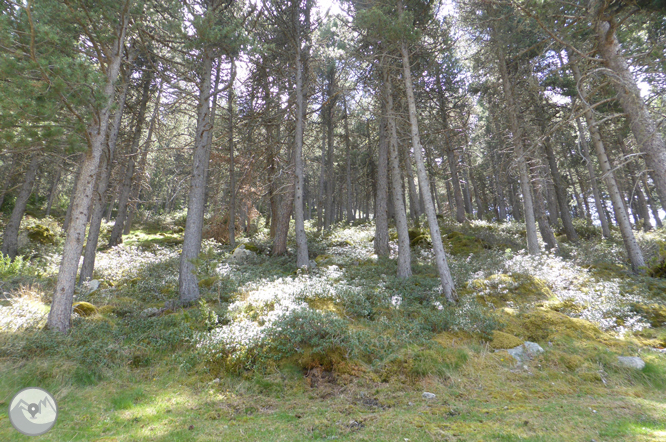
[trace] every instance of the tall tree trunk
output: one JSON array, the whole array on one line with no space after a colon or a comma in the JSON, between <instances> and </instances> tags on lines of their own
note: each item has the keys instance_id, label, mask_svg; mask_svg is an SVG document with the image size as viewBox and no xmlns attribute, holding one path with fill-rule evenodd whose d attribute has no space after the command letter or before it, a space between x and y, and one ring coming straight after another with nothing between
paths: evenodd
<instances>
[{"instance_id":1,"label":"tall tree trunk","mask_svg":"<svg viewBox=\"0 0 666 442\"><path fill-rule=\"evenodd\" d=\"M538 176L534 176L532 180L534 191L534 208L537 221L540 232L548 250L554 249L558 249L558 244L555 238L547 218L544 206L544 200L542 178Z\"/></svg>"},{"instance_id":2,"label":"tall tree trunk","mask_svg":"<svg viewBox=\"0 0 666 442\"><path fill-rule=\"evenodd\" d=\"M28 200L32 192L40 162L41 156L40 152L34 152L31 157L30 162L26 171L21 189L15 201L14 207L3 234L3 243L0 252L9 257L12 261L16 257L18 250L18 236L20 225L26 209Z\"/></svg>"},{"instance_id":3,"label":"tall tree trunk","mask_svg":"<svg viewBox=\"0 0 666 442\"><path fill-rule=\"evenodd\" d=\"M346 96L343 94L344 124L344 137L346 152L346 213L347 223L351 224L354 219L352 208L352 167L351 146L349 130L349 120Z\"/></svg>"},{"instance_id":4,"label":"tall tree trunk","mask_svg":"<svg viewBox=\"0 0 666 442\"><path fill-rule=\"evenodd\" d=\"M129 67L125 75L123 87L122 91L118 99L118 107L114 115L107 142L107 147L100 161L100 171L97 181L97 188L93 198L93 207L84 254L84 260L80 271L79 284L92 278L93 274L97 248L103 215L106 208L106 198L110 176L113 166L113 161L127 96L128 89L130 83L129 79L130 71ZM130 55L129 65L135 56Z\"/></svg>"},{"instance_id":5,"label":"tall tree trunk","mask_svg":"<svg viewBox=\"0 0 666 442\"><path fill-rule=\"evenodd\" d=\"M651 210L652 214L655 219L655 221L657 228L662 228L663 224L659 214L658 208L652 196L651 191L646 178L644 174L641 174L641 181L643 185L648 204Z\"/></svg>"},{"instance_id":6,"label":"tall tree trunk","mask_svg":"<svg viewBox=\"0 0 666 442\"><path fill-rule=\"evenodd\" d=\"M233 98L234 100L233 88L229 89L228 105L229 123L228 130L229 134L228 138L229 150L229 175L230 179L229 188L229 221L228 225L229 241L231 247L236 247L235 234L235 220L236 216L235 212L236 206L236 190L235 169L234 146L234 134L233 129L234 125L233 114Z\"/></svg>"},{"instance_id":7,"label":"tall tree trunk","mask_svg":"<svg viewBox=\"0 0 666 442\"><path fill-rule=\"evenodd\" d=\"M79 163L75 174L74 181L72 189L70 196L68 208L66 213L65 218L63 225L63 230L67 231L69 227L71 221L73 204L75 198L77 194L82 168L86 158L85 155L78 156L77 154L77 159Z\"/></svg>"},{"instance_id":8,"label":"tall tree trunk","mask_svg":"<svg viewBox=\"0 0 666 442\"><path fill-rule=\"evenodd\" d=\"M496 43L499 68L502 79L504 93L507 104L510 124L516 159L518 163L520 176L520 186L522 191L528 251L532 255L538 255L540 252L540 246L538 242L536 226L536 221L534 215L534 205L532 196L526 157L525 156L522 137L522 132L517 117L517 110L514 98L512 85L508 73L504 53L498 41Z\"/></svg>"},{"instance_id":9,"label":"tall tree trunk","mask_svg":"<svg viewBox=\"0 0 666 442\"><path fill-rule=\"evenodd\" d=\"M300 39L300 29L298 17L296 15L295 19L297 32L296 51L296 119L295 136L294 163L295 167L294 174L294 206L295 236L297 248L297 268L309 268L309 260L307 239L304 227L303 202L304 170L302 149L303 151L303 139L305 128L306 105L304 96L306 87L303 74L304 69L301 44ZM309 8L305 13L309 16Z\"/></svg>"},{"instance_id":10,"label":"tall tree trunk","mask_svg":"<svg viewBox=\"0 0 666 442\"><path fill-rule=\"evenodd\" d=\"M325 123L326 117L326 113L322 108L322 143L321 148L320 171L318 186L317 203L317 228L320 232L324 226L324 209L325 201L324 194L325 196L326 172L326 150L327 142L326 144L327 134L327 124Z\"/></svg>"},{"instance_id":11,"label":"tall tree trunk","mask_svg":"<svg viewBox=\"0 0 666 442\"><path fill-rule=\"evenodd\" d=\"M640 182L636 175L636 167L634 161L628 161L626 165L626 175L631 188L630 193L635 199L637 207L637 211L643 221L643 230L647 232L652 229L649 210L645 196L642 191ZM617 142L624 157L629 157L629 152L625 143L621 136L617 135Z\"/></svg>"},{"instance_id":12,"label":"tall tree trunk","mask_svg":"<svg viewBox=\"0 0 666 442\"><path fill-rule=\"evenodd\" d=\"M583 104L586 121L591 138L596 151L603 175L613 206L617 223L618 223L626 250L634 272L641 272L645 264L644 258L633 233L623 199L612 171L612 167L609 160L594 117L592 111L586 103L584 96L580 97ZM572 66L572 71L576 82L580 85L581 75L578 66L574 63ZM583 93L582 86L579 86L579 93Z\"/></svg>"},{"instance_id":13,"label":"tall tree trunk","mask_svg":"<svg viewBox=\"0 0 666 442\"><path fill-rule=\"evenodd\" d=\"M410 243L405 204L403 196L403 184L397 140L397 132L393 104L392 87L390 78L388 73L388 69L385 66L383 76L385 89L386 111L390 131L389 154L393 202L396 228L398 235L398 261L397 276L400 278L407 278L412 276Z\"/></svg>"},{"instance_id":14,"label":"tall tree trunk","mask_svg":"<svg viewBox=\"0 0 666 442\"><path fill-rule=\"evenodd\" d=\"M389 244L388 217L388 145L386 101L380 99L382 110L379 125L378 159L376 187L375 234L374 246L375 252L378 256L388 257L390 253Z\"/></svg>"},{"instance_id":15,"label":"tall tree trunk","mask_svg":"<svg viewBox=\"0 0 666 442\"><path fill-rule=\"evenodd\" d=\"M610 238L611 236L610 228L603 204L597 181L593 163L591 162L589 154L589 144L584 132L580 118L576 118L576 124L579 135L580 143L585 162L587 167L594 198L596 211L602 227L602 234L604 238Z\"/></svg>"},{"instance_id":16,"label":"tall tree trunk","mask_svg":"<svg viewBox=\"0 0 666 442\"><path fill-rule=\"evenodd\" d=\"M326 202L324 216L324 229L329 230L334 220L334 200L335 184L334 157L334 139L335 97L337 92L335 81L335 70L330 68L327 76L328 78L326 114L327 144L326 171Z\"/></svg>"},{"instance_id":17,"label":"tall tree trunk","mask_svg":"<svg viewBox=\"0 0 666 442\"><path fill-rule=\"evenodd\" d=\"M210 105L213 56L211 48L205 48L203 52L201 83L197 113L197 124L194 145L192 176L188 199L188 205L185 230L179 269L179 298L181 303L188 305L200 297L195 262L199 255L201 245L204 211L204 201L206 188L208 149L208 133L212 131L210 115Z\"/></svg>"},{"instance_id":18,"label":"tall tree trunk","mask_svg":"<svg viewBox=\"0 0 666 442\"><path fill-rule=\"evenodd\" d=\"M576 242L579 238L577 233L576 233L568 207L568 200L565 186L561 177L557 163L557 160L553 150L550 138L548 136L543 144L546 154L559 208L560 208L560 217L562 221L565 233L569 241Z\"/></svg>"},{"instance_id":19,"label":"tall tree trunk","mask_svg":"<svg viewBox=\"0 0 666 442\"><path fill-rule=\"evenodd\" d=\"M113 229L110 236L109 247L115 246L122 242L122 234L128 211L128 203L132 189L132 185L135 167L135 156L138 151L141 138L147 104L150 96L150 86L153 76L152 70L148 68L144 68L143 75L143 85L142 96L136 120L132 143L130 147L128 161L124 177L121 188L118 206L118 211Z\"/></svg>"},{"instance_id":20,"label":"tall tree trunk","mask_svg":"<svg viewBox=\"0 0 666 442\"><path fill-rule=\"evenodd\" d=\"M420 141L419 131L416 110L416 105L411 76L411 68L407 46L403 40L401 47L403 66L403 74L409 110L409 116L411 131L412 144L421 193L425 206L425 210L429 225L435 257L444 294L446 298L449 302L454 302L457 298L451 274L447 262L437 218L430 191L427 173L423 159L422 149Z\"/></svg>"},{"instance_id":21,"label":"tall tree trunk","mask_svg":"<svg viewBox=\"0 0 666 442\"><path fill-rule=\"evenodd\" d=\"M617 23L613 20L609 21L598 20L596 24L598 51L607 67L615 74L609 77L615 83L620 103L627 116L631 128L639 148L645 155L645 160L649 168L655 172L652 174L662 206L666 200L666 144L656 124L640 94L640 90L626 61L621 53L621 48L616 36Z\"/></svg>"},{"instance_id":22,"label":"tall tree trunk","mask_svg":"<svg viewBox=\"0 0 666 442\"><path fill-rule=\"evenodd\" d=\"M75 197L72 203L72 214L71 221L68 227L57 281L47 322L47 327L64 333L69 330L72 310L72 304L77 272L82 250L88 216L95 188L96 177L106 138L111 107L114 99L114 86L120 69L126 32L129 21L128 11L131 1L127 0L124 5L118 27L118 37L114 42L107 62L105 85L103 90L104 104L87 128L87 137L89 141L89 148L85 155Z\"/></svg>"}]
</instances>

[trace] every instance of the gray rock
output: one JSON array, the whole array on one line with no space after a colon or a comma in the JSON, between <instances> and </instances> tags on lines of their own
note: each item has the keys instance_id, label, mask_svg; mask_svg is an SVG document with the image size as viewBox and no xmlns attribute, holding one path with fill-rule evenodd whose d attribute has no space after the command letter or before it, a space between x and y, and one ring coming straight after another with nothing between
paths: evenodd
<instances>
[{"instance_id":1,"label":"gray rock","mask_svg":"<svg viewBox=\"0 0 666 442\"><path fill-rule=\"evenodd\" d=\"M532 359L535 356L545 351L538 343L527 341L521 345L511 349L507 350L509 354L515 358L519 362L521 362Z\"/></svg>"},{"instance_id":2,"label":"gray rock","mask_svg":"<svg viewBox=\"0 0 666 442\"><path fill-rule=\"evenodd\" d=\"M242 244L236 248L232 254L232 258L233 260L241 262L247 260L248 258L252 258L256 256L256 255L253 251L249 250L246 249L244 244Z\"/></svg>"},{"instance_id":3,"label":"gray rock","mask_svg":"<svg viewBox=\"0 0 666 442\"><path fill-rule=\"evenodd\" d=\"M314 269L317 268L317 264L315 260L311 260L310 259L309 264L310 269Z\"/></svg>"},{"instance_id":4,"label":"gray rock","mask_svg":"<svg viewBox=\"0 0 666 442\"><path fill-rule=\"evenodd\" d=\"M99 289L101 282L98 280L90 280L88 283L89 294Z\"/></svg>"},{"instance_id":5,"label":"gray rock","mask_svg":"<svg viewBox=\"0 0 666 442\"><path fill-rule=\"evenodd\" d=\"M427 400L431 400L436 398L436 395L432 393L428 392L424 392L422 395L423 398Z\"/></svg>"},{"instance_id":6,"label":"gray rock","mask_svg":"<svg viewBox=\"0 0 666 442\"><path fill-rule=\"evenodd\" d=\"M618 361L621 365L629 368L633 368L638 370L642 370L645 366L645 362L639 357L628 357L618 356Z\"/></svg>"},{"instance_id":7,"label":"gray rock","mask_svg":"<svg viewBox=\"0 0 666 442\"><path fill-rule=\"evenodd\" d=\"M160 313L160 309L153 307L151 307L144 310L140 313L140 316L145 317L151 317L158 316Z\"/></svg>"}]
</instances>

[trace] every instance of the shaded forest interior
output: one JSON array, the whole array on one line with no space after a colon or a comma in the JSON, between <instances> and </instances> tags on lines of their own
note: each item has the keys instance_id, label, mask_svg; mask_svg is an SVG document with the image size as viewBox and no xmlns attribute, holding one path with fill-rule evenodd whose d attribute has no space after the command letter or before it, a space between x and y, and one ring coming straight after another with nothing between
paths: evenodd
<instances>
[{"instance_id":1,"label":"shaded forest interior","mask_svg":"<svg viewBox=\"0 0 666 442\"><path fill-rule=\"evenodd\" d=\"M517 0L311 0L25 1L0 0L0 230L0 368L0 402L19 385L43 384L61 392L73 415L53 432L55 440L88 440L94 436L133 440L239 440L246 430L258 440L271 440L269 426L287 439L403 440L615 440L666 440L666 401L656 393L666 388L666 209L666 2L654 0L529 1ZM72 419L88 413L78 404L87 394L101 397L93 402L111 423L86 422L78 434ZM580 436L554 417L557 407L570 407L584 429ZM533 344L542 350L520 357L506 351ZM622 357L641 359L642 367L624 366ZM134 390L121 387L133 376L140 380ZM0 438L12 440L11 428L0 428ZM179 397L172 401L157 392L162 388Z\"/></svg>"}]
</instances>

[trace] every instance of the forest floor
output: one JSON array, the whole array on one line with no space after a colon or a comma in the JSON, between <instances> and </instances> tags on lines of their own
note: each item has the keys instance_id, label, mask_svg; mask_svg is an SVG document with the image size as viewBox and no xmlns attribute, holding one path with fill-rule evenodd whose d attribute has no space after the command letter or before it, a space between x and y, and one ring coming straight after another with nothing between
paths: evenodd
<instances>
[{"instance_id":1,"label":"forest floor","mask_svg":"<svg viewBox=\"0 0 666 442\"><path fill-rule=\"evenodd\" d=\"M231 248L206 239L198 266L202 302L187 308L177 308L179 243L183 240L177 221L165 219L135 229L119 247L99 251L94 284L81 287L76 294L77 307L71 332L66 337L43 329L54 284L63 235L57 220L33 218L24 223L23 260L0 262L0 441L26 440L9 425L8 406L14 394L27 386L43 387L55 395L60 410L56 426L38 441L295 441L666 441L666 279L630 273L617 231L611 240L602 240L597 229L578 223L581 241L571 245L562 236L560 251L530 258L523 249L524 225L475 222L465 225L442 221L442 231L460 300L454 307L443 301L426 233L412 230L413 278L395 278L395 261L373 255L373 225L338 226L324 234L308 228L310 255L318 266L309 272L297 271L293 253L281 258L269 257L267 232L263 229L240 240L248 252L234 254ZM666 230L636 234L655 276L661 275ZM545 351L519 363L505 350L527 341L537 342ZM621 366L617 356L639 356L646 364L641 370Z\"/></svg>"}]
</instances>

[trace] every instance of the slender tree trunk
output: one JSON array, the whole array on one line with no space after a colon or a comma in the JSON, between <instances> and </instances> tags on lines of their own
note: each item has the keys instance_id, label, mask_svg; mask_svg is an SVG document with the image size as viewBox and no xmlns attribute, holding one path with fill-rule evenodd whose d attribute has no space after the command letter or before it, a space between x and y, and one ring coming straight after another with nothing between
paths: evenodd
<instances>
[{"instance_id":1,"label":"slender tree trunk","mask_svg":"<svg viewBox=\"0 0 666 442\"><path fill-rule=\"evenodd\" d=\"M234 100L233 88L229 89L228 105L229 123L228 130L229 134L228 138L229 150L229 175L230 179L229 188L229 221L228 225L229 239L230 246L235 248L236 244L235 237L235 221L236 215L235 211L236 205L236 190L235 169L234 146L234 134L233 130L234 124L233 115L233 98Z\"/></svg>"},{"instance_id":2,"label":"slender tree trunk","mask_svg":"<svg viewBox=\"0 0 666 442\"><path fill-rule=\"evenodd\" d=\"M386 101L381 99L382 106L382 111L379 123L378 165L377 170L377 174L375 222L375 236L374 245L375 253L379 256L388 257L390 253L389 244L388 217L388 145Z\"/></svg>"},{"instance_id":3,"label":"slender tree trunk","mask_svg":"<svg viewBox=\"0 0 666 442\"><path fill-rule=\"evenodd\" d=\"M335 70L330 68L327 75L328 83L326 113L327 145L326 168L326 202L324 214L324 229L329 230L334 220L334 195L335 189L334 152L334 141L335 95L337 92L335 82Z\"/></svg>"},{"instance_id":4,"label":"slender tree trunk","mask_svg":"<svg viewBox=\"0 0 666 442\"><path fill-rule=\"evenodd\" d=\"M327 124L325 124L326 116L325 117L326 112L322 109L322 141L321 150L320 171L318 187L317 202L317 227L320 232L324 226L324 211L325 199L324 199L326 179L326 154Z\"/></svg>"},{"instance_id":5,"label":"slender tree trunk","mask_svg":"<svg viewBox=\"0 0 666 442\"><path fill-rule=\"evenodd\" d=\"M645 160L649 168L654 171L653 176L659 198L663 205L666 200L666 144L647 106L640 95L640 91L626 61L621 53L621 48L615 33L617 26L614 20L609 21L598 20L596 26L598 50L605 64L614 74L609 77L615 83L619 101L626 114L631 128L639 148L645 155Z\"/></svg>"},{"instance_id":6,"label":"slender tree trunk","mask_svg":"<svg viewBox=\"0 0 666 442\"><path fill-rule=\"evenodd\" d=\"M302 55L302 51L300 39L300 29L298 17L295 18L297 32L296 51L296 117L295 138L294 161L295 168L294 183L294 206L295 236L297 248L297 268L309 268L309 260L307 239L304 227L303 202L304 170L302 149L303 151L303 139L305 128L306 105L305 100L305 88L303 74L304 69ZM308 10L305 14L309 14Z\"/></svg>"},{"instance_id":7,"label":"slender tree trunk","mask_svg":"<svg viewBox=\"0 0 666 442\"><path fill-rule=\"evenodd\" d=\"M597 181L593 163L591 162L589 154L589 144L584 132L580 118L576 118L576 124L579 135L580 143L585 162L587 167L594 198L596 211L602 227L602 234L604 238L610 238L611 234L609 225L603 204Z\"/></svg>"},{"instance_id":8,"label":"slender tree trunk","mask_svg":"<svg viewBox=\"0 0 666 442\"><path fill-rule=\"evenodd\" d=\"M403 185L397 141L397 132L393 107L393 102L391 82L388 72L388 70L385 66L383 75L385 88L386 112L390 131L389 154L393 202L396 228L398 235L398 261L397 276L400 278L407 278L412 276L411 261L411 254L405 203L403 197Z\"/></svg>"},{"instance_id":9,"label":"slender tree trunk","mask_svg":"<svg viewBox=\"0 0 666 442\"><path fill-rule=\"evenodd\" d=\"M104 105L94 117L92 123L88 126L87 133L89 141L89 149L85 155L75 197L72 203L72 217L68 228L60 267L47 324L49 328L65 333L69 330L72 310L72 304L77 272L82 250L88 216L95 188L96 177L106 138L111 107L113 102L114 94L114 86L118 75L123 54L124 41L129 19L127 12L130 4L129 0L125 3L118 30L118 36L113 45L106 69L106 81L103 91L103 95L105 99Z\"/></svg>"},{"instance_id":10,"label":"slender tree trunk","mask_svg":"<svg viewBox=\"0 0 666 442\"><path fill-rule=\"evenodd\" d=\"M70 196L68 208L66 213L65 218L63 225L63 230L66 231L68 230L72 215L73 202L77 194L83 164L85 160L85 156L84 155L79 158L79 164L77 170L75 174L74 181L72 189Z\"/></svg>"},{"instance_id":11,"label":"slender tree trunk","mask_svg":"<svg viewBox=\"0 0 666 442\"><path fill-rule=\"evenodd\" d=\"M503 51L500 47L499 42L496 42L499 68L502 79L505 98L507 102L509 118L516 158L519 167L520 179L520 185L523 197L524 211L528 251L532 255L537 255L541 252L537 237L536 222L534 215L534 205L532 196L526 157L525 158L522 136L522 132L517 117L512 85L509 78Z\"/></svg>"},{"instance_id":12,"label":"slender tree trunk","mask_svg":"<svg viewBox=\"0 0 666 442\"><path fill-rule=\"evenodd\" d=\"M344 124L344 137L346 152L346 213L347 223L351 224L354 219L352 208L352 174L351 145L349 131L349 122L346 96L343 94Z\"/></svg>"},{"instance_id":13,"label":"slender tree trunk","mask_svg":"<svg viewBox=\"0 0 666 442\"><path fill-rule=\"evenodd\" d=\"M142 96L136 120L136 124L130 149L127 166L121 188L118 206L118 211L113 229L110 236L109 247L115 246L122 242L122 234L128 211L128 204L132 190L132 185L135 167L135 157L139 148L145 116L146 109L150 94L150 85L152 81L153 73L151 69L145 68L143 74L143 85Z\"/></svg>"},{"instance_id":14,"label":"slender tree trunk","mask_svg":"<svg viewBox=\"0 0 666 442\"><path fill-rule=\"evenodd\" d=\"M423 159L422 149L420 141L415 98L414 96L411 75L411 68L408 51L406 44L402 41L401 48L403 67L403 74L409 110L409 116L411 131L412 144L421 193L424 201L426 215L428 220L435 257L444 295L449 302L454 302L457 298L452 277L448 265L434 206L430 193L428 176Z\"/></svg>"},{"instance_id":15,"label":"slender tree trunk","mask_svg":"<svg viewBox=\"0 0 666 442\"><path fill-rule=\"evenodd\" d=\"M646 178L644 174L641 174L641 179L645 192L648 204L651 210L652 214L655 219L655 221L657 228L662 228L663 224L658 211L658 208L652 196L651 191Z\"/></svg>"},{"instance_id":16,"label":"slender tree trunk","mask_svg":"<svg viewBox=\"0 0 666 442\"><path fill-rule=\"evenodd\" d=\"M3 234L3 243L0 251L3 255L7 256L14 261L18 251L18 235L22 219L24 215L28 200L32 192L41 158L40 152L34 152L32 156L24 177L24 181L20 191L16 199L14 207Z\"/></svg>"},{"instance_id":17,"label":"slender tree trunk","mask_svg":"<svg viewBox=\"0 0 666 442\"><path fill-rule=\"evenodd\" d=\"M97 190L93 197L93 207L84 254L84 260L80 271L79 284L92 278L93 274L97 248L103 215L106 208L106 195L113 165L113 159L116 147L129 86L129 67L125 77L122 91L118 99L118 107L115 113L107 142L107 147L103 156L100 162L100 172L97 181ZM131 63L133 59L133 54L128 61Z\"/></svg>"},{"instance_id":18,"label":"slender tree trunk","mask_svg":"<svg viewBox=\"0 0 666 442\"><path fill-rule=\"evenodd\" d=\"M584 96L580 97L584 107L586 121L595 150L603 173L603 177L607 187L613 206L617 223L618 223L626 250L631 264L632 270L637 273L642 272L645 265L644 258L633 233L623 199L612 171L612 167L609 160L594 117L591 109L586 105ZM578 67L574 62L572 69L576 81L580 86L581 75ZM583 93L582 87L579 87L579 93Z\"/></svg>"},{"instance_id":19,"label":"slender tree trunk","mask_svg":"<svg viewBox=\"0 0 666 442\"><path fill-rule=\"evenodd\" d=\"M543 193L542 177L534 176L532 180L534 191L534 208L537 221L540 232L548 250L558 248L558 244L555 238L547 218L544 206L545 199Z\"/></svg>"},{"instance_id":20,"label":"slender tree trunk","mask_svg":"<svg viewBox=\"0 0 666 442\"><path fill-rule=\"evenodd\" d=\"M577 233L576 233L568 207L568 200L565 187L557 164L557 160L553 150L550 138L548 136L543 144L545 149L550 171L554 186L558 204L560 211L560 217L562 221L565 233L569 241L576 242L579 238Z\"/></svg>"},{"instance_id":21,"label":"slender tree trunk","mask_svg":"<svg viewBox=\"0 0 666 442\"><path fill-rule=\"evenodd\" d=\"M206 48L203 52L201 83L197 113L197 125L194 146L192 177L188 199L188 208L179 271L179 298L181 303L188 304L198 299L200 295L196 273L196 265L194 261L198 258L200 251L203 225L204 209L204 201L206 188L208 149L208 133L212 131L210 115L210 104L213 56L211 48Z\"/></svg>"},{"instance_id":22,"label":"slender tree trunk","mask_svg":"<svg viewBox=\"0 0 666 442\"><path fill-rule=\"evenodd\" d=\"M287 241L290 221L294 206L294 184L291 183L282 199L277 216L276 231L273 244L272 255L275 256L281 256L285 254L287 249Z\"/></svg>"}]
</instances>

